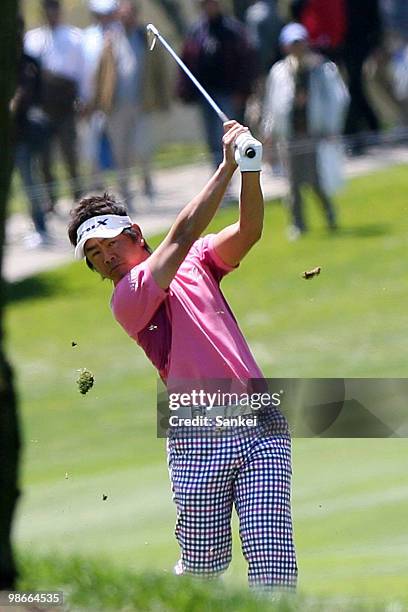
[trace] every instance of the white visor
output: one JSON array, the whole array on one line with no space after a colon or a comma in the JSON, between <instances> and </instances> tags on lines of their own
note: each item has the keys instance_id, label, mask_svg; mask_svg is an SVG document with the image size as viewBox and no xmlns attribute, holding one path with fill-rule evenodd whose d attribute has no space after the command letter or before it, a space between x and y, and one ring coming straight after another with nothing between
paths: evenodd
<instances>
[{"instance_id":1,"label":"white visor","mask_svg":"<svg viewBox=\"0 0 408 612\"><path fill-rule=\"evenodd\" d=\"M75 259L81 260L85 256L84 251L84 247L87 240L93 238L111 238L117 236L126 228L132 226L133 223L129 216L111 215L99 215L89 219L80 225L77 231L77 244L75 250Z\"/></svg>"}]
</instances>

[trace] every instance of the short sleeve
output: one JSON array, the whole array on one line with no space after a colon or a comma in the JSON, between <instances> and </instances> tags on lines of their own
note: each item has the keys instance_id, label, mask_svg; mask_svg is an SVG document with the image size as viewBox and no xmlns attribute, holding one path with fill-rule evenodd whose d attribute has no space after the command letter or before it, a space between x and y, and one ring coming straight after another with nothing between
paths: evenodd
<instances>
[{"instance_id":1,"label":"short sleeve","mask_svg":"<svg viewBox=\"0 0 408 612\"><path fill-rule=\"evenodd\" d=\"M111 301L111 307L115 318L129 335L133 338L146 326L168 294L166 290L162 289L155 280L146 261L134 267L124 278L122 278L116 286Z\"/></svg>"},{"instance_id":2,"label":"short sleeve","mask_svg":"<svg viewBox=\"0 0 408 612\"><path fill-rule=\"evenodd\" d=\"M214 245L215 234L208 234L195 242L192 250L194 250L194 254L198 256L202 264L209 269L218 282L228 273L236 269L240 265L232 266L223 261L216 251Z\"/></svg>"}]
</instances>

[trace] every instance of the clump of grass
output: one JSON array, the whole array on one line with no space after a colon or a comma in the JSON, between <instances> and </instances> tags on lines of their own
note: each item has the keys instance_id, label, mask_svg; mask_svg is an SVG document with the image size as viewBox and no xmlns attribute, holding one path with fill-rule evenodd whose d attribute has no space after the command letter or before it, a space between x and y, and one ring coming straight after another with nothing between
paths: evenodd
<instances>
[{"instance_id":1,"label":"clump of grass","mask_svg":"<svg viewBox=\"0 0 408 612\"><path fill-rule=\"evenodd\" d=\"M79 371L81 372L77 380L78 387L81 394L85 394L93 387L94 383L94 376L90 371L85 368Z\"/></svg>"}]
</instances>

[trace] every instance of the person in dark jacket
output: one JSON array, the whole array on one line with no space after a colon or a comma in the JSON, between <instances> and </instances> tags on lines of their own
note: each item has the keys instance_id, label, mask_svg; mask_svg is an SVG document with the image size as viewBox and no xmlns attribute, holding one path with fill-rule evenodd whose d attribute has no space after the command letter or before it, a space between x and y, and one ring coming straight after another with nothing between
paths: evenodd
<instances>
[{"instance_id":1,"label":"person in dark jacket","mask_svg":"<svg viewBox=\"0 0 408 612\"><path fill-rule=\"evenodd\" d=\"M349 91L351 98L345 129L346 135L350 136L350 153L359 155L363 150L364 144L363 139L358 137L359 132L368 130L376 133L380 127L379 119L368 98L365 90L363 68L367 59L382 43L383 32L378 0L360 0L356 2L352 0L347 0L346 6L347 10L347 30L344 47L344 64L346 71Z\"/></svg>"},{"instance_id":2,"label":"person in dark jacket","mask_svg":"<svg viewBox=\"0 0 408 612\"><path fill-rule=\"evenodd\" d=\"M62 4L61 0L42 0L41 4L45 23L40 27L28 30L24 41L25 51L40 62L42 70L42 107L52 122L53 128L52 136L45 144L42 156L42 170L46 185L50 210L54 212L58 198L58 181L55 170L55 144L59 146L62 161L69 176L70 190L74 201L80 198L82 190L79 175L79 157L77 129L78 110L83 102L84 76L84 56L81 30L63 22Z\"/></svg>"},{"instance_id":3,"label":"person in dark jacket","mask_svg":"<svg viewBox=\"0 0 408 612\"><path fill-rule=\"evenodd\" d=\"M18 21L19 51L19 59L17 69L17 84L15 93L10 103L10 109L14 116L15 128L15 164L20 176L30 207L31 218L36 232L26 237L26 245L31 248L50 245L50 238L46 225L45 208L46 196L39 169L39 160L45 143L50 134L50 122L40 106L41 96L41 66L33 57L23 52L23 42L24 20L19 16Z\"/></svg>"},{"instance_id":4,"label":"person in dark jacket","mask_svg":"<svg viewBox=\"0 0 408 612\"><path fill-rule=\"evenodd\" d=\"M202 16L193 26L184 43L182 51L182 58L191 71L228 117L242 122L247 98L250 94L257 75L257 65L255 48L250 41L245 28L238 20L224 14L219 0L199 0ZM212 155L214 166L218 167L223 158L222 144L223 125L207 102L184 73L180 73L178 92L182 100L188 103L199 102L208 146Z\"/></svg>"},{"instance_id":5,"label":"person in dark jacket","mask_svg":"<svg viewBox=\"0 0 408 612\"><path fill-rule=\"evenodd\" d=\"M278 4L276 0L253 0L249 6L245 14L245 23L252 38L258 53L259 65L261 76L266 78L273 64L281 58L281 54L279 46L279 35L283 25L283 21L280 16Z\"/></svg>"}]
</instances>

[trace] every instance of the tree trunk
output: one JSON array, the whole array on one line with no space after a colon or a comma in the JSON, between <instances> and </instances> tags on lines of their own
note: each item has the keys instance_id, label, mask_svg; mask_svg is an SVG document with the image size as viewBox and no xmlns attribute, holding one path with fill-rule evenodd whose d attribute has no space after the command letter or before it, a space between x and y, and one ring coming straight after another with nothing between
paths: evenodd
<instances>
[{"instance_id":1,"label":"tree trunk","mask_svg":"<svg viewBox=\"0 0 408 612\"><path fill-rule=\"evenodd\" d=\"M0 589L15 589L17 573L11 543L11 531L13 518L19 493L18 484L18 471L20 448L20 441L17 410L17 398L13 382L13 372L5 354L4 343L4 323L5 289L2 270L7 204L14 159L12 121L9 110L9 104L14 92L17 60L16 27L16 18L18 10L18 0L2 0L2 29L0 39L0 150L1 154L0 167Z\"/></svg>"}]
</instances>

